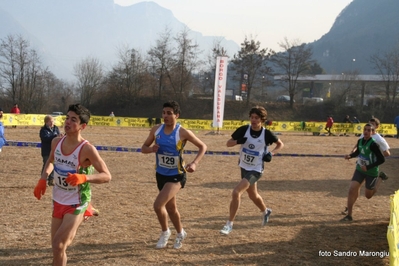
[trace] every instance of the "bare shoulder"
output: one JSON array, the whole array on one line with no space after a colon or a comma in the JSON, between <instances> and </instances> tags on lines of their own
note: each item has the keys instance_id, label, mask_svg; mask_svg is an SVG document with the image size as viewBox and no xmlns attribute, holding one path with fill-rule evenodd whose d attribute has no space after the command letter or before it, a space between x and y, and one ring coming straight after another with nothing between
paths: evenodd
<instances>
[{"instance_id":1,"label":"bare shoulder","mask_svg":"<svg viewBox=\"0 0 399 266\"><path fill-rule=\"evenodd\" d=\"M151 130L152 131L154 132L160 128L163 124L158 124L154 126L153 126Z\"/></svg>"},{"instance_id":2,"label":"bare shoulder","mask_svg":"<svg viewBox=\"0 0 399 266\"><path fill-rule=\"evenodd\" d=\"M84 146L83 144L82 151L85 152L97 152L97 150L95 146L89 142L87 142Z\"/></svg>"},{"instance_id":3,"label":"bare shoulder","mask_svg":"<svg viewBox=\"0 0 399 266\"><path fill-rule=\"evenodd\" d=\"M157 130L162 126L162 124L158 124L154 126L150 129L149 135L154 135Z\"/></svg>"},{"instance_id":4,"label":"bare shoulder","mask_svg":"<svg viewBox=\"0 0 399 266\"><path fill-rule=\"evenodd\" d=\"M56 144L64 137L62 136L58 136L52 139L52 144Z\"/></svg>"},{"instance_id":5,"label":"bare shoulder","mask_svg":"<svg viewBox=\"0 0 399 266\"><path fill-rule=\"evenodd\" d=\"M193 132L192 131L181 126L179 129L179 133L181 138L186 139L190 138L191 136L195 136Z\"/></svg>"}]
</instances>

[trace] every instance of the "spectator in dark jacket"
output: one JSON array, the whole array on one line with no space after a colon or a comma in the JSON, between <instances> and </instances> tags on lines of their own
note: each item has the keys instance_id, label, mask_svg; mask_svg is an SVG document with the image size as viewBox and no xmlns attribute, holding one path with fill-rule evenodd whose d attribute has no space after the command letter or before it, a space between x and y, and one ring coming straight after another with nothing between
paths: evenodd
<instances>
[{"instance_id":1,"label":"spectator in dark jacket","mask_svg":"<svg viewBox=\"0 0 399 266\"><path fill-rule=\"evenodd\" d=\"M54 119L51 115L47 115L44 119L45 124L44 125L40 130L41 148L41 153L43 160L43 165L42 170L48 159L51 151L51 143L54 138L60 135L60 133L59 129L54 123ZM53 186L53 171L49 176L47 181L49 186Z\"/></svg>"},{"instance_id":2,"label":"spectator in dark jacket","mask_svg":"<svg viewBox=\"0 0 399 266\"><path fill-rule=\"evenodd\" d=\"M394 122L395 126L397 130L396 138L399 138L399 115L395 117Z\"/></svg>"},{"instance_id":3,"label":"spectator in dark jacket","mask_svg":"<svg viewBox=\"0 0 399 266\"><path fill-rule=\"evenodd\" d=\"M350 121L350 116L348 115L347 114L343 120L343 123L352 123L351 119Z\"/></svg>"}]
</instances>

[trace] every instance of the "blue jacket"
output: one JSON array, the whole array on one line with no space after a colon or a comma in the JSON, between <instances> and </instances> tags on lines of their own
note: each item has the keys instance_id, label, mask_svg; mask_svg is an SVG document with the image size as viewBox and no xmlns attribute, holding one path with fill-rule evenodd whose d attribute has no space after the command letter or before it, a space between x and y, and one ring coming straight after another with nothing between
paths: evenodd
<instances>
[{"instance_id":1,"label":"blue jacket","mask_svg":"<svg viewBox=\"0 0 399 266\"><path fill-rule=\"evenodd\" d=\"M6 141L5 137L4 136L4 129L3 122L0 121L0 149L5 145Z\"/></svg>"},{"instance_id":2,"label":"blue jacket","mask_svg":"<svg viewBox=\"0 0 399 266\"><path fill-rule=\"evenodd\" d=\"M51 143L53 139L59 135L60 135L60 132L58 127L54 125L54 126L52 129L45 125L40 129L41 149L41 155L44 156L49 156L51 151Z\"/></svg>"},{"instance_id":3,"label":"blue jacket","mask_svg":"<svg viewBox=\"0 0 399 266\"><path fill-rule=\"evenodd\" d=\"M397 116L396 118L395 116L394 123L397 128L399 128L399 116Z\"/></svg>"}]
</instances>

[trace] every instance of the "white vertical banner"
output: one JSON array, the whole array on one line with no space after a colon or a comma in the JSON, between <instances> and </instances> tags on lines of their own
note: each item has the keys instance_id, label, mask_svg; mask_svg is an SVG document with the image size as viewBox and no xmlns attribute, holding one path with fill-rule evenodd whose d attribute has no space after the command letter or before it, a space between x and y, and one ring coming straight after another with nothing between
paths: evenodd
<instances>
[{"instance_id":1,"label":"white vertical banner","mask_svg":"<svg viewBox=\"0 0 399 266\"><path fill-rule=\"evenodd\" d=\"M216 66L215 80L214 95L213 119L213 128L222 128L223 126L224 109L225 103L226 84L227 78L227 63L228 57L217 57Z\"/></svg>"}]
</instances>

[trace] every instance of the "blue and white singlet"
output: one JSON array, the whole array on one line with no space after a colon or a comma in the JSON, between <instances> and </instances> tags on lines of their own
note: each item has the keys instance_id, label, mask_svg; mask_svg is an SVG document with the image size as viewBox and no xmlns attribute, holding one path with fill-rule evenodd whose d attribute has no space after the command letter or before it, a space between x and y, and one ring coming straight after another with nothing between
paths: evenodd
<instances>
[{"instance_id":1,"label":"blue and white singlet","mask_svg":"<svg viewBox=\"0 0 399 266\"><path fill-rule=\"evenodd\" d=\"M156 172L162 175L168 176L172 176L180 174L187 172L184 167L185 164L182 156L185 144L180 138L179 129L180 131L180 124L177 124L174 130L169 136L164 133L164 123L155 131L155 142L160 146L156 154Z\"/></svg>"}]
</instances>

